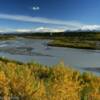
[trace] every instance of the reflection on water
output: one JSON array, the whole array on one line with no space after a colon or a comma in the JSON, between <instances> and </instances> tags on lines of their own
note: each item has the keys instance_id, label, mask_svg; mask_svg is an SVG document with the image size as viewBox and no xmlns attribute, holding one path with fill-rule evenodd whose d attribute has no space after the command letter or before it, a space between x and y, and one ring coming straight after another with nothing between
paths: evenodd
<instances>
[{"instance_id":1,"label":"reflection on water","mask_svg":"<svg viewBox=\"0 0 100 100\"><path fill-rule=\"evenodd\" d=\"M65 63L66 64L72 66L74 66L76 68L82 68L86 67L90 68L93 67L91 68L98 67L99 69L100 65L100 50L87 50L77 49L69 48L53 47L47 46L47 44L49 40L45 40L35 39L34 40L30 39L19 38L15 40L0 41L0 56L4 56L8 58L16 60L25 62L34 61L34 60L42 64L49 65L53 65L57 63L61 60L63 59Z\"/></svg>"}]
</instances>

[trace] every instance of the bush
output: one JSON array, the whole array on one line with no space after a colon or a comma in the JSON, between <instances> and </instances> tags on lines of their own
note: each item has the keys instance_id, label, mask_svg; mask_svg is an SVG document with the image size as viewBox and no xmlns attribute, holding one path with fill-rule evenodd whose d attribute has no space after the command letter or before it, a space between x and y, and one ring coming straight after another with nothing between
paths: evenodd
<instances>
[{"instance_id":1,"label":"bush","mask_svg":"<svg viewBox=\"0 0 100 100\"><path fill-rule=\"evenodd\" d=\"M64 65L63 62L52 67L49 67L43 66L39 64L33 63L35 64L21 64L14 61L12 61L1 59L0 62L0 99L1 97L5 100L10 100L10 99L15 97L19 99L20 100L100 100L100 77L98 77L90 73L86 73L86 72L82 74L79 72L70 68L70 67Z\"/></svg>"}]
</instances>

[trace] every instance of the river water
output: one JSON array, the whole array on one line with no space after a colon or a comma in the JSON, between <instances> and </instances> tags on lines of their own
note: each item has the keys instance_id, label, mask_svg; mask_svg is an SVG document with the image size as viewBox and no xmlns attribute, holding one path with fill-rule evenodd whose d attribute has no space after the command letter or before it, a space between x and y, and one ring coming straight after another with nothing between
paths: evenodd
<instances>
[{"instance_id":1,"label":"river water","mask_svg":"<svg viewBox=\"0 0 100 100\"><path fill-rule=\"evenodd\" d=\"M57 47L53 47L47 46L47 43L51 40L31 39L19 38L15 40L12 40L0 41L0 56L2 56L8 58L12 60L15 60L25 62L32 62L34 61L40 63L40 64L49 65L49 66L54 65L58 63L63 60L66 65L69 65L77 69L84 70L82 69L89 68L99 68L100 66L100 50L91 50L79 49L69 48Z\"/></svg>"}]
</instances>

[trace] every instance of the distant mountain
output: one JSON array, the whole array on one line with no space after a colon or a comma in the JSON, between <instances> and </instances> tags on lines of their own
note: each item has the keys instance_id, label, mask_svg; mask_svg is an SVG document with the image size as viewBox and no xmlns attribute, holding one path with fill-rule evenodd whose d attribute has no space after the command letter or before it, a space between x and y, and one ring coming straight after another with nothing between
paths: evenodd
<instances>
[{"instance_id":1,"label":"distant mountain","mask_svg":"<svg viewBox=\"0 0 100 100\"><path fill-rule=\"evenodd\" d=\"M4 31L6 30L1 30L0 32L1 34L8 33L29 33L42 32L40 33L47 32L64 32L66 30L58 28L54 28L42 27L36 27L38 28L28 29L14 29L9 31L9 30Z\"/></svg>"},{"instance_id":2,"label":"distant mountain","mask_svg":"<svg viewBox=\"0 0 100 100\"><path fill-rule=\"evenodd\" d=\"M76 30L67 30L64 32L100 32L100 30L95 30L97 29L92 30L88 29L82 30L84 29L78 29Z\"/></svg>"},{"instance_id":3,"label":"distant mountain","mask_svg":"<svg viewBox=\"0 0 100 100\"><path fill-rule=\"evenodd\" d=\"M63 32L66 31L62 29L50 28L44 27L41 27L34 29L33 32Z\"/></svg>"},{"instance_id":4,"label":"distant mountain","mask_svg":"<svg viewBox=\"0 0 100 100\"><path fill-rule=\"evenodd\" d=\"M0 34L7 34L11 33L14 34L19 33L17 34L24 33L38 33L51 32L100 32L100 27L98 26L93 26L95 27L91 26L85 26L83 27L82 27L78 29L67 29L67 27L63 28L53 28L43 27L39 27L31 29L6 29L0 30Z\"/></svg>"}]
</instances>

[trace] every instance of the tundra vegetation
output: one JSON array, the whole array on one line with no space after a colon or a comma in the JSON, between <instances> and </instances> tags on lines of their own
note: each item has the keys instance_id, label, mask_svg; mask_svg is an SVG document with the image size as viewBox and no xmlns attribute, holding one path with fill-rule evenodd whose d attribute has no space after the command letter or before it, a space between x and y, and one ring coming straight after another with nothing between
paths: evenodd
<instances>
[{"instance_id":1,"label":"tundra vegetation","mask_svg":"<svg viewBox=\"0 0 100 100\"><path fill-rule=\"evenodd\" d=\"M53 41L48 43L49 46L66 47L74 48L89 49L100 49L100 32L71 32L69 33L63 33L63 37L57 38L53 40Z\"/></svg>"},{"instance_id":2,"label":"tundra vegetation","mask_svg":"<svg viewBox=\"0 0 100 100\"><path fill-rule=\"evenodd\" d=\"M54 41L51 41L47 44L50 46L65 47L77 48L88 49L100 49L100 32L64 32L54 33L46 32L44 33L18 33L20 34L16 33L10 34L11 33L7 34L4 34L0 35L0 40L15 39L19 37L29 38L34 39L49 39Z\"/></svg>"},{"instance_id":3,"label":"tundra vegetation","mask_svg":"<svg viewBox=\"0 0 100 100\"><path fill-rule=\"evenodd\" d=\"M97 76L91 73L87 72L80 73L79 71L73 69L69 66L65 66L63 62L62 61L58 64L51 67L38 64L39 63L27 63L27 64L19 62L14 61L10 61L4 58L0 58L0 98L2 98L5 100L10 100L15 97L19 100L100 100L100 76Z\"/></svg>"}]
</instances>

